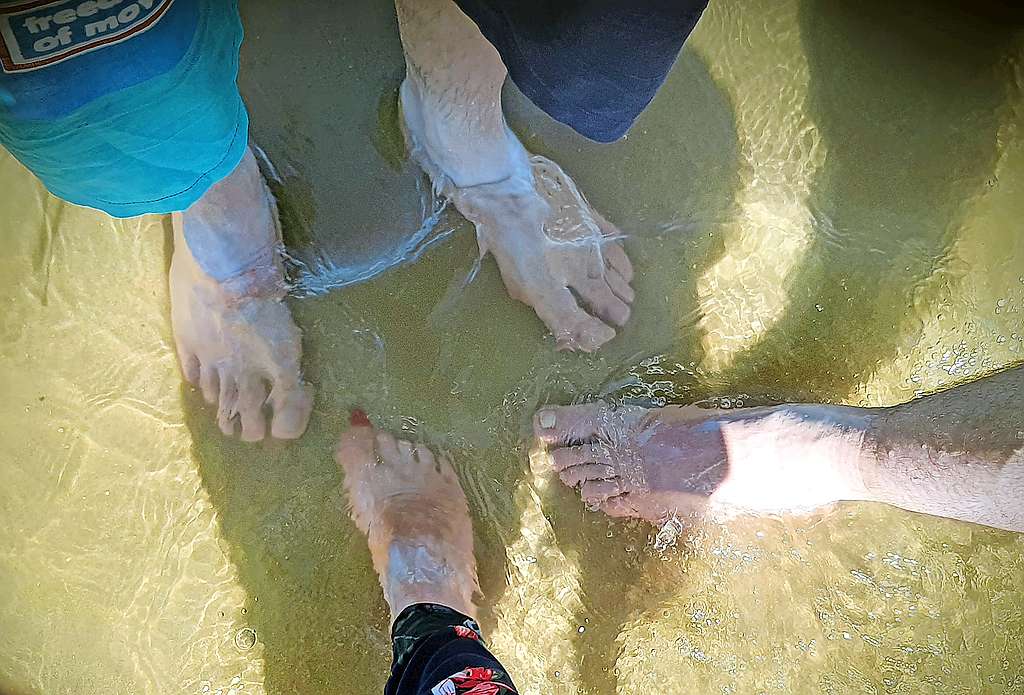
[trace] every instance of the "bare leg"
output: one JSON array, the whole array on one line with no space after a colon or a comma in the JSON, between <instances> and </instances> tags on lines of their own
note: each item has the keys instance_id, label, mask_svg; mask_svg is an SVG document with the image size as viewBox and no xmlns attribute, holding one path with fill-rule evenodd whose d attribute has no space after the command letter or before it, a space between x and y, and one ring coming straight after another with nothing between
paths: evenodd
<instances>
[{"instance_id":1,"label":"bare leg","mask_svg":"<svg viewBox=\"0 0 1024 695\"><path fill-rule=\"evenodd\" d=\"M1024 366L893 408L869 409L816 405L797 405L722 411L672 407L653 410L634 408L611 409L602 404L543 408L534 419L535 434L551 447L551 462L567 486L580 486L586 503L614 516L632 516L660 522L675 515L715 512L783 513L807 511L842 500L880 501L914 511L1024 532Z\"/></svg>"},{"instance_id":2,"label":"bare leg","mask_svg":"<svg viewBox=\"0 0 1024 695\"><path fill-rule=\"evenodd\" d=\"M613 409L602 403L571 407L551 407L540 410L534 420L536 435L550 447L551 462L565 484L580 487L586 504L614 516L633 516L659 522L671 517L713 513L780 513L811 510L848 497L858 489L857 458L867 420L852 409L829 410L818 406L717 411L691 407L671 407L649 410L637 407Z\"/></svg>"},{"instance_id":3,"label":"bare leg","mask_svg":"<svg viewBox=\"0 0 1024 695\"><path fill-rule=\"evenodd\" d=\"M423 166L439 190L452 199L458 209L476 225L481 253L493 253L510 296L531 306L554 335L560 348L593 351L616 335L611 325L623 325L630 315L632 268L617 238L621 234L590 207L571 180L557 165L541 157L531 157L507 126L501 110L500 92L507 73L495 49L451 0L395 0L407 63L407 75L400 91L404 122L414 158Z\"/></svg>"},{"instance_id":4,"label":"bare leg","mask_svg":"<svg viewBox=\"0 0 1024 695\"><path fill-rule=\"evenodd\" d=\"M172 320L179 358L186 380L200 387L207 401L218 406L218 422L224 434L233 435L239 422L244 441L262 440L266 433L266 408L272 410L271 435L277 438L297 438L305 430L312 407L312 398L300 375L301 337L283 300L285 291L283 272L278 255L279 234L276 207L250 150L231 176L218 183L187 211L173 215L175 244L170 273Z\"/></svg>"},{"instance_id":5,"label":"bare leg","mask_svg":"<svg viewBox=\"0 0 1024 695\"><path fill-rule=\"evenodd\" d=\"M919 512L971 521L996 527L1024 532L1024 365L939 393L894 407L875 411L870 428L866 434L860 469L869 498Z\"/></svg>"},{"instance_id":6,"label":"bare leg","mask_svg":"<svg viewBox=\"0 0 1024 695\"><path fill-rule=\"evenodd\" d=\"M465 496L447 458L436 456L428 449L374 430L361 412L352 417L353 425L342 437L335 455L345 474L345 484L355 523L367 535L371 556L394 621L408 606L419 603L441 604L476 619L476 608L472 601L477 583L471 524Z\"/></svg>"}]
</instances>

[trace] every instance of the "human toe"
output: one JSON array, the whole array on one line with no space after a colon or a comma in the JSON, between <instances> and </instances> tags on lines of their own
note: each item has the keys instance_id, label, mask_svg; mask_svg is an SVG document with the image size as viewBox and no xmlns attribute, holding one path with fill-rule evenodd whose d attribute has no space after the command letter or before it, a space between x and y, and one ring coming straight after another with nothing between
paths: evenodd
<instances>
[{"instance_id":1,"label":"human toe","mask_svg":"<svg viewBox=\"0 0 1024 695\"><path fill-rule=\"evenodd\" d=\"M630 315L630 306L613 291L608 280L604 277L598 278L586 278L573 283L573 288L593 314L604 321L619 326L625 325Z\"/></svg>"},{"instance_id":2,"label":"human toe","mask_svg":"<svg viewBox=\"0 0 1024 695\"><path fill-rule=\"evenodd\" d=\"M584 352L593 352L615 337L615 330L583 309L568 288L560 287L531 298L529 302L534 308L538 316L555 336L556 345L559 350L580 350Z\"/></svg>"},{"instance_id":3,"label":"human toe","mask_svg":"<svg viewBox=\"0 0 1024 695\"><path fill-rule=\"evenodd\" d=\"M534 434L544 443L564 446L571 442L587 441L596 435L600 430L607 408L604 403L597 402L576 406L546 406L538 410L533 419Z\"/></svg>"},{"instance_id":4,"label":"human toe","mask_svg":"<svg viewBox=\"0 0 1024 695\"><path fill-rule=\"evenodd\" d=\"M635 298L635 293L629 283L618 271L613 268L609 268L605 273L604 278L612 292L620 299L627 304L631 305Z\"/></svg>"},{"instance_id":5,"label":"human toe","mask_svg":"<svg viewBox=\"0 0 1024 695\"><path fill-rule=\"evenodd\" d=\"M572 467L592 463L597 463L611 466L615 464L608 447L596 441L589 441L578 446L569 446L556 449L552 452L552 465L556 471L562 471Z\"/></svg>"},{"instance_id":6,"label":"human toe","mask_svg":"<svg viewBox=\"0 0 1024 695\"><path fill-rule=\"evenodd\" d=\"M406 440L397 440L398 462L403 465L409 466L417 463L414 453L412 444Z\"/></svg>"},{"instance_id":7,"label":"human toe","mask_svg":"<svg viewBox=\"0 0 1024 695\"><path fill-rule=\"evenodd\" d=\"M241 440L249 442L254 442L264 440L266 433L266 417L264 409L267 398L267 388L262 379L250 377L243 380L239 387L238 406L239 417L241 422Z\"/></svg>"},{"instance_id":8,"label":"human toe","mask_svg":"<svg viewBox=\"0 0 1024 695\"><path fill-rule=\"evenodd\" d=\"M606 264L611 268L617 271L627 283L633 279L634 273L632 264L627 254L621 244L617 243L608 243L603 246L602 251Z\"/></svg>"},{"instance_id":9,"label":"human toe","mask_svg":"<svg viewBox=\"0 0 1024 695\"><path fill-rule=\"evenodd\" d=\"M599 505L600 510L609 516L620 518L630 518L640 516L639 512L631 501L631 496L629 494L612 497Z\"/></svg>"},{"instance_id":10,"label":"human toe","mask_svg":"<svg viewBox=\"0 0 1024 695\"><path fill-rule=\"evenodd\" d=\"M238 413L239 399L238 385L234 374L228 370L221 370L218 375L219 387L219 393L217 399L218 408L217 417L218 426L225 435L233 436L235 432L235 418Z\"/></svg>"},{"instance_id":11,"label":"human toe","mask_svg":"<svg viewBox=\"0 0 1024 695\"><path fill-rule=\"evenodd\" d=\"M382 463L393 467L401 463L402 457L399 451L397 440L389 433L384 431L379 431L376 435L376 451Z\"/></svg>"},{"instance_id":12,"label":"human toe","mask_svg":"<svg viewBox=\"0 0 1024 695\"><path fill-rule=\"evenodd\" d=\"M199 379L200 389L205 400L210 404L217 403L220 387L220 380L218 370L212 365L202 363L200 366L200 374Z\"/></svg>"},{"instance_id":13,"label":"human toe","mask_svg":"<svg viewBox=\"0 0 1024 695\"><path fill-rule=\"evenodd\" d=\"M372 464L376 462L376 443L375 430L363 411L354 410L351 419L352 426L341 435L335 453L337 463L348 472L355 466Z\"/></svg>"},{"instance_id":14,"label":"human toe","mask_svg":"<svg viewBox=\"0 0 1024 695\"><path fill-rule=\"evenodd\" d=\"M432 450L428 447L422 444L418 444L413 447L413 455L417 463L424 468L443 468L443 466L439 466L437 458Z\"/></svg>"},{"instance_id":15,"label":"human toe","mask_svg":"<svg viewBox=\"0 0 1024 695\"><path fill-rule=\"evenodd\" d=\"M200 382L200 362L197 356L183 346L178 344L177 351L182 372L184 379L190 384L194 386L198 386Z\"/></svg>"},{"instance_id":16,"label":"human toe","mask_svg":"<svg viewBox=\"0 0 1024 695\"><path fill-rule=\"evenodd\" d=\"M555 332L556 340L556 348L560 351L579 351L587 353L592 353L614 338L616 334L613 329L600 321L592 318L591 320L577 323L573 329Z\"/></svg>"},{"instance_id":17,"label":"human toe","mask_svg":"<svg viewBox=\"0 0 1024 695\"><path fill-rule=\"evenodd\" d=\"M271 435L277 439L297 439L305 432L312 412L313 401L311 388L307 385L300 382L285 389L275 385L270 398L273 409L273 417L271 425Z\"/></svg>"},{"instance_id":18,"label":"human toe","mask_svg":"<svg viewBox=\"0 0 1024 695\"><path fill-rule=\"evenodd\" d=\"M617 476L616 470L612 466L604 464L589 463L575 466L565 469L559 472L559 477L566 486L573 488L577 487L591 481L609 481L614 480Z\"/></svg>"},{"instance_id":19,"label":"human toe","mask_svg":"<svg viewBox=\"0 0 1024 695\"><path fill-rule=\"evenodd\" d=\"M606 503L609 499L614 498L624 493L621 483L617 478L610 480L588 480L583 483L581 489L581 496L586 505L591 508L597 508Z\"/></svg>"}]
</instances>

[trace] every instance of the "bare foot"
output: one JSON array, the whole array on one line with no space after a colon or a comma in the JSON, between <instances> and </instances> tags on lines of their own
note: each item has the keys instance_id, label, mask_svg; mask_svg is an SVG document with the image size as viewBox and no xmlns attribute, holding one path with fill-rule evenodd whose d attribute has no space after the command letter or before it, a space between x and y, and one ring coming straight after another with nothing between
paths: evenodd
<instances>
[{"instance_id":1,"label":"bare foot","mask_svg":"<svg viewBox=\"0 0 1024 695\"><path fill-rule=\"evenodd\" d=\"M395 439L388 433L376 431L361 410L352 415L352 427L342 436L335 457L345 474L345 485L355 523L367 536L372 559L394 619L408 606L417 603L435 603L447 606L471 617L477 615L472 599L477 586L472 530L466 499L449 461L444 456L436 456L426 447Z\"/></svg>"},{"instance_id":2,"label":"bare foot","mask_svg":"<svg viewBox=\"0 0 1024 695\"><path fill-rule=\"evenodd\" d=\"M610 515L662 522L669 518L710 512L773 514L808 511L844 499L865 499L858 466L862 439L869 419L848 408L824 406L787 406L730 410L708 410L692 406L649 409L634 407L613 408L602 402L580 406L543 408L534 416L535 435L549 447L552 465L566 485L580 488L585 503Z\"/></svg>"},{"instance_id":3,"label":"bare foot","mask_svg":"<svg viewBox=\"0 0 1024 695\"><path fill-rule=\"evenodd\" d=\"M283 301L285 290L283 271L277 253L278 233L276 207L250 152L236 170L184 213L173 215L175 246L170 272L172 324L184 378L201 389L207 402L218 405L218 425L230 437L240 422L242 440L259 441L266 436L268 409L272 414L270 431L274 438L295 439L305 431L312 408L311 390L301 380L301 335ZM220 282L206 271L212 268L223 273Z\"/></svg>"},{"instance_id":4,"label":"bare foot","mask_svg":"<svg viewBox=\"0 0 1024 695\"><path fill-rule=\"evenodd\" d=\"M614 326L622 326L629 320L634 294L631 284L633 267L621 244L623 235L590 206L575 184L556 163L538 155L530 156L507 127L501 161L513 162L514 173L495 182L472 185L459 184L431 158L429 149L421 144L426 126L415 92L408 81L402 87L403 123L412 156L430 176L436 189L452 200L459 211L476 226L481 255L493 253L510 296L532 307L554 336L559 349L592 352L615 336ZM486 171L487 162L476 162L478 171Z\"/></svg>"},{"instance_id":5,"label":"bare foot","mask_svg":"<svg viewBox=\"0 0 1024 695\"><path fill-rule=\"evenodd\" d=\"M531 156L530 161L531 176L515 177L498 183L453 190L451 194L456 207L476 225L481 253L493 253L511 297L531 306L555 337L559 349L592 352L615 336L614 326L623 326L629 319L634 293L630 285L633 273L632 266L621 245L622 234L593 210L571 180L557 164L540 156Z\"/></svg>"}]
</instances>

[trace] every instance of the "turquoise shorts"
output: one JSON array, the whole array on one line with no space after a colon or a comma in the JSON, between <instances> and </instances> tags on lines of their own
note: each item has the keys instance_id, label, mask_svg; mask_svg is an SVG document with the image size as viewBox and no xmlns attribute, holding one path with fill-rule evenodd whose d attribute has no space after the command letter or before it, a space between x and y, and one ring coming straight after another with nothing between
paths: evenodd
<instances>
[{"instance_id":1,"label":"turquoise shorts","mask_svg":"<svg viewBox=\"0 0 1024 695\"><path fill-rule=\"evenodd\" d=\"M235 0L47 0L0 2L0 143L40 179L52 194L69 202L105 211L116 218L185 210L238 165L247 147L248 116L236 85L242 29Z\"/></svg>"}]
</instances>

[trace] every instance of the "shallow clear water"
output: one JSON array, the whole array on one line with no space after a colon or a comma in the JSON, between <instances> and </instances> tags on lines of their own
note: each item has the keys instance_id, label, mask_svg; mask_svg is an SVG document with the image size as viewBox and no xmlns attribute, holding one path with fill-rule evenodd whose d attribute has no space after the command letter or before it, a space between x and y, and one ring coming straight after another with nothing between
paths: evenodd
<instances>
[{"instance_id":1,"label":"shallow clear water","mask_svg":"<svg viewBox=\"0 0 1024 695\"><path fill-rule=\"evenodd\" d=\"M6 695L65 693L374 693L382 688L390 658L386 612L362 538L348 519L331 450L351 406L360 405L382 424L451 452L473 510L487 633L525 693L1015 693L1024 691L1024 537L862 504L810 519L747 519L696 528L690 541L660 552L649 526L609 521L528 467L528 417L538 404L604 396L682 403L715 397L723 403L794 399L876 405L897 402L1024 359L1024 39L1009 15L944 3L714 2L658 99L624 141L605 147L583 142L509 90L510 119L529 147L562 163L597 206L623 228L639 272L635 316L621 337L595 356L557 354L529 309L508 300L490 260L467 287L477 257L471 227L446 211L433 232L451 235L418 260L366 283L291 302L305 339L307 377L319 390L308 434L296 444L246 445L221 438L209 409L178 377L169 327L165 276L169 250L167 224L157 217L119 223L54 201L9 156L0 156L0 302L0 413L0 691ZM423 221L422 178L403 159L393 100L403 61L388 3L249 3L242 87L252 110L254 135L279 169L287 233L296 257L318 273L304 287L336 285L386 259Z\"/></svg>"}]
</instances>

